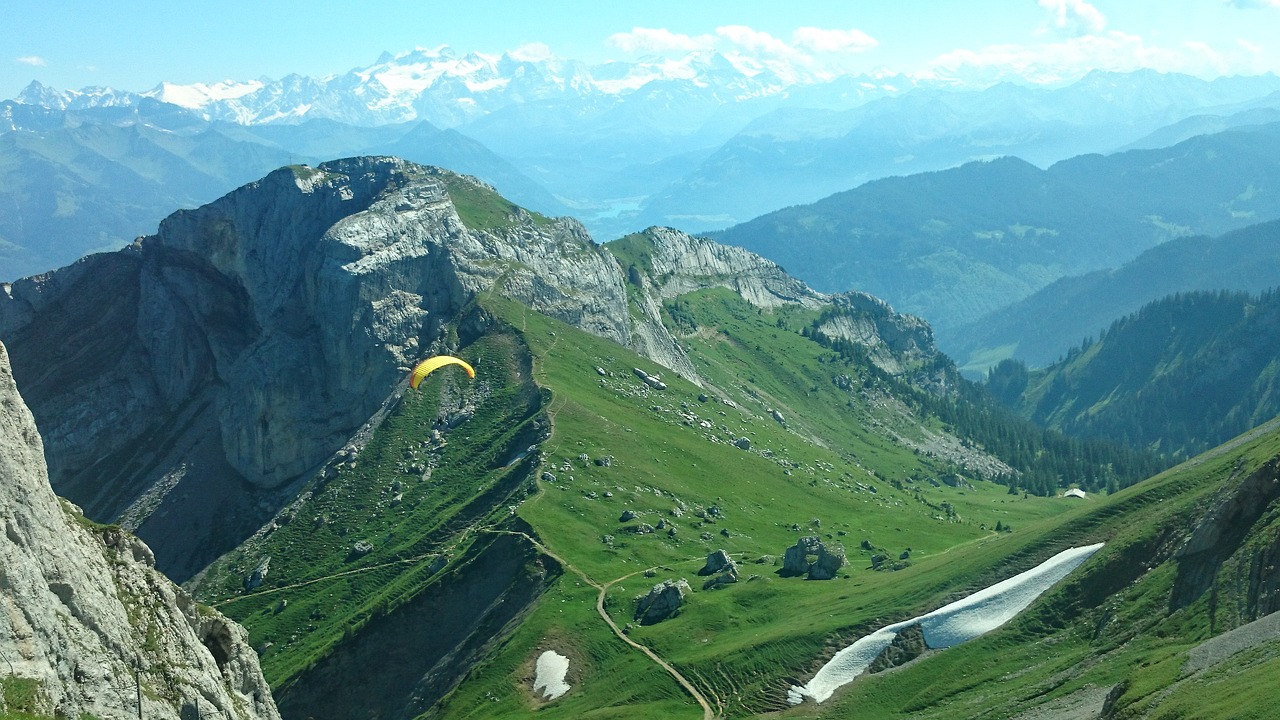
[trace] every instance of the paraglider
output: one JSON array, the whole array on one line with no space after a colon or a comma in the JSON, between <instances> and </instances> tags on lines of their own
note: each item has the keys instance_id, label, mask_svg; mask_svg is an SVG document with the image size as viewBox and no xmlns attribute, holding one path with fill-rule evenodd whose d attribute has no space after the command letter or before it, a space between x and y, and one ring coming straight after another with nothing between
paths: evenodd
<instances>
[{"instance_id":1,"label":"paraglider","mask_svg":"<svg viewBox=\"0 0 1280 720\"><path fill-rule=\"evenodd\" d=\"M410 387L416 389L425 377L435 370L446 365L453 364L461 366L466 372L469 378L475 378L475 370L467 363L457 357L442 355L426 359L417 364L413 369L410 376Z\"/></svg>"}]
</instances>

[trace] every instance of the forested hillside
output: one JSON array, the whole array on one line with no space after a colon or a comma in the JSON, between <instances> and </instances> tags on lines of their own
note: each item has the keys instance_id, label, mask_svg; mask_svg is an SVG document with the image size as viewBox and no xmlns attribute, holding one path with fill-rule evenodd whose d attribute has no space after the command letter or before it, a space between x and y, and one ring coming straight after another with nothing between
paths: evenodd
<instances>
[{"instance_id":1,"label":"forested hillside","mask_svg":"<svg viewBox=\"0 0 1280 720\"><path fill-rule=\"evenodd\" d=\"M1016 361L1004 361L991 370L986 384L993 393L1039 424L1081 437L1104 437L1180 460L1207 449L1280 414L1280 293L1270 291L1259 295L1231 292L1177 294L1149 304L1137 312L1113 323L1095 340L1088 340L1070 351L1064 360L1041 371L1031 371Z\"/></svg>"}]
</instances>

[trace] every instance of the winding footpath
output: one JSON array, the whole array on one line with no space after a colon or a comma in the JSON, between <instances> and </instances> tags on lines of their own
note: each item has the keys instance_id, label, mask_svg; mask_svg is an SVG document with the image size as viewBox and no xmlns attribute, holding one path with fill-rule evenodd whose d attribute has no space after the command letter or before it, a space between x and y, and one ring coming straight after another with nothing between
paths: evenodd
<instances>
[{"instance_id":1,"label":"winding footpath","mask_svg":"<svg viewBox=\"0 0 1280 720\"><path fill-rule=\"evenodd\" d=\"M522 532L499 530L486 530L490 532L517 535L525 539L541 552L578 576L585 582L599 591L596 604L597 612L618 638L633 648L643 653L667 672L702 706L704 720L714 720L719 716L705 696L681 673L646 646L634 641L623 632L604 608L608 589L617 583L643 573L647 570L638 570L602 584L596 582L584 572L557 555L536 539Z\"/></svg>"}]
</instances>

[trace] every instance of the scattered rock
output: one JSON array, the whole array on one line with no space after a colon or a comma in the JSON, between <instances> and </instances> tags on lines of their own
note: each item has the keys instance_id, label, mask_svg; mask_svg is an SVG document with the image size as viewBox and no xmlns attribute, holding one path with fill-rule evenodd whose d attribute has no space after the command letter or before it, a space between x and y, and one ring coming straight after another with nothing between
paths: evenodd
<instances>
[{"instance_id":1,"label":"scattered rock","mask_svg":"<svg viewBox=\"0 0 1280 720\"><path fill-rule=\"evenodd\" d=\"M728 584L736 583L738 579L736 571L727 571L710 578L704 582L702 590L711 590L718 589Z\"/></svg>"},{"instance_id":2,"label":"scattered rock","mask_svg":"<svg viewBox=\"0 0 1280 720\"><path fill-rule=\"evenodd\" d=\"M637 518L638 514L631 510L626 510L619 516L619 522L628 522Z\"/></svg>"},{"instance_id":3,"label":"scattered rock","mask_svg":"<svg viewBox=\"0 0 1280 720\"><path fill-rule=\"evenodd\" d=\"M595 459L595 465L603 467L611 467L613 460L613 456L606 455Z\"/></svg>"},{"instance_id":4,"label":"scattered rock","mask_svg":"<svg viewBox=\"0 0 1280 720\"><path fill-rule=\"evenodd\" d=\"M687 594L691 592L691 588L685 579L678 580L666 580L657 584L647 593L636 598L636 609L634 618L643 625L653 624L677 615Z\"/></svg>"},{"instance_id":5,"label":"scattered rock","mask_svg":"<svg viewBox=\"0 0 1280 720\"><path fill-rule=\"evenodd\" d=\"M262 559L249 576L245 578L243 585L246 591L252 591L261 585L267 576L271 558L269 555Z\"/></svg>"},{"instance_id":6,"label":"scattered rock","mask_svg":"<svg viewBox=\"0 0 1280 720\"><path fill-rule=\"evenodd\" d=\"M556 481L556 477L553 473L549 472L543 472L540 477L544 482L554 483Z\"/></svg>"},{"instance_id":7,"label":"scattered rock","mask_svg":"<svg viewBox=\"0 0 1280 720\"><path fill-rule=\"evenodd\" d=\"M742 450L750 450L751 443L749 439L745 437L740 437L733 442L734 446Z\"/></svg>"},{"instance_id":8,"label":"scattered rock","mask_svg":"<svg viewBox=\"0 0 1280 720\"><path fill-rule=\"evenodd\" d=\"M819 580L832 579L847 562L844 549L838 545L829 548L816 536L799 537L796 545L786 549L783 559L783 567L780 574L790 576L806 575L808 579Z\"/></svg>"},{"instance_id":9,"label":"scattered rock","mask_svg":"<svg viewBox=\"0 0 1280 720\"><path fill-rule=\"evenodd\" d=\"M356 559L364 556L370 553L374 548L372 544L365 540L360 540L354 544L349 554L347 559L350 560Z\"/></svg>"},{"instance_id":10,"label":"scattered rock","mask_svg":"<svg viewBox=\"0 0 1280 720\"><path fill-rule=\"evenodd\" d=\"M722 572L723 571L730 570L736 574L737 570L736 564L725 550L719 549L708 554L705 565L697 574L704 576Z\"/></svg>"}]
</instances>

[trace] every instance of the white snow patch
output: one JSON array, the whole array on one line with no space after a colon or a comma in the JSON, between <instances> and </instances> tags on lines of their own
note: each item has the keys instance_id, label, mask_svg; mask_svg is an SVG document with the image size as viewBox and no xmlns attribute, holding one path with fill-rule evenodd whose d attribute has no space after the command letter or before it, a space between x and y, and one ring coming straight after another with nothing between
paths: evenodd
<instances>
[{"instance_id":1,"label":"white snow patch","mask_svg":"<svg viewBox=\"0 0 1280 720\"><path fill-rule=\"evenodd\" d=\"M860 639L838 653L804 687L794 686L787 692L790 704L800 704L807 697L818 703L824 702L840 687L850 682L865 671L874 660L893 640L901 629L917 623L922 627L926 646L931 649L944 649L977 637L1005 623L1078 566L1104 545L1098 544L1065 550L1036 567L920 617L888 626Z\"/></svg>"},{"instance_id":2,"label":"white snow patch","mask_svg":"<svg viewBox=\"0 0 1280 720\"><path fill-rule=\"evenodd\" d=\"M548 650L541 654L536 662L536 675L534 685L535 694L541 690L545 700L554 700L565 694L571 687L564 681L568 670L569 660L566 656L561 655L552 650Z\"/></svg>"}]
</instances>

